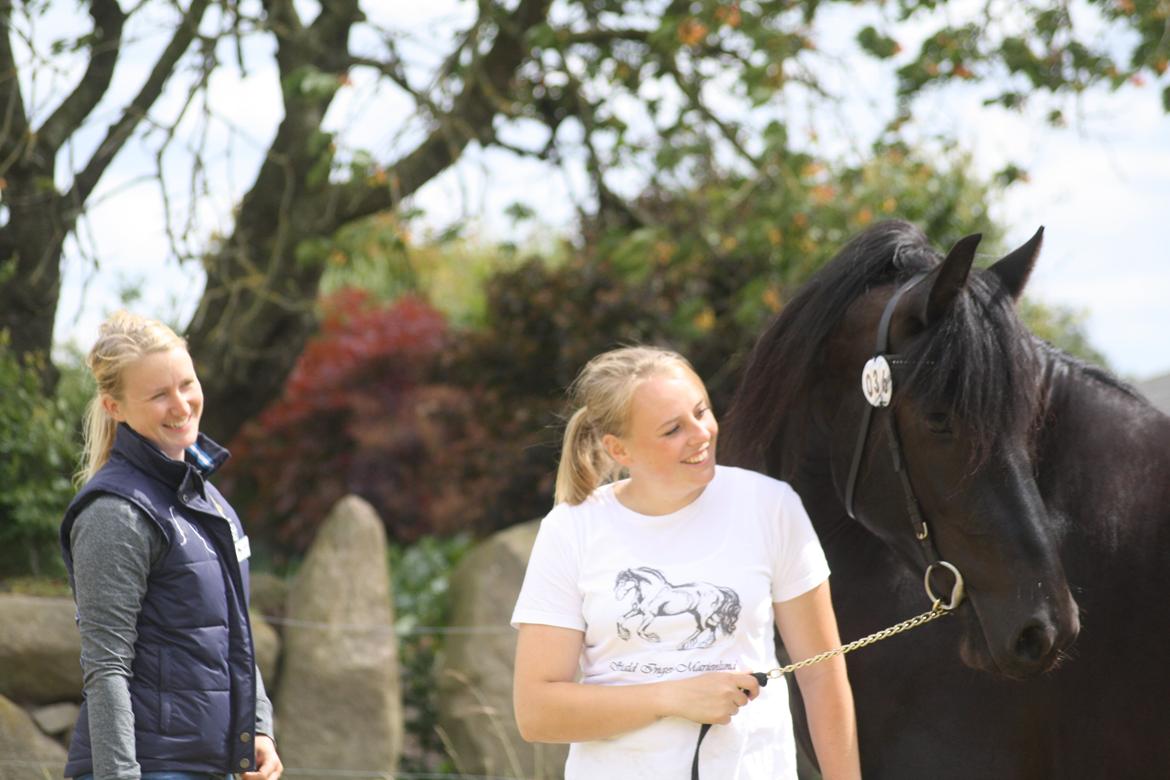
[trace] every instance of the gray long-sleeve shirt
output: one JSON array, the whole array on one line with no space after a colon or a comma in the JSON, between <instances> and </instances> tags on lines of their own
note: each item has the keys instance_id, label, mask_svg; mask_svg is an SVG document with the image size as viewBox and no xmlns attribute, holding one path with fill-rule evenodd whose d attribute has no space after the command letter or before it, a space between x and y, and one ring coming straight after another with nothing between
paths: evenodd
<instances>
[{"instance_id":1,"label":"gray long-sleeve shirt","mask_svg":"<svg viewBox=\"0 0 1170 780\"><path fill-rule=\"evenodd\" d=\"M165 540L160 531L134 505L116 496L101 495L81 512L71 530L74 587L79 619L84 690L87 698L94 777L117 780L140 780L140 768L135 757L135 733L129 686L137 636L136 626L151 569L165 551ZM257 667L256 732L272 736L272 708Z\"/></svg>"}]
</instances>

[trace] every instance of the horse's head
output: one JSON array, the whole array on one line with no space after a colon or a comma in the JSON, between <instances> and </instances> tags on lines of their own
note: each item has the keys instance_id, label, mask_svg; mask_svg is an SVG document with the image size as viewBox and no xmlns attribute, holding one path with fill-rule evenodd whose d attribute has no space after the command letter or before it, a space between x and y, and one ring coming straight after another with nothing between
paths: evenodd
<instances>
[{"instance_id":1,"label":"horse's head","mask_svg":"<svg viewBox=\"0 0 1170 780\"><path fill-rule=\"evenodd\" d=\"M917 231L900 222L858 237L809 286L811 291L784 324L784 314L769 333L790 345L803 333L819 344L787 354L805 388L786 399L806 408L781 408L780 414L801 415L808 421L796 436L791 422L774 427L775 440L755 442L770 471L792 474L796 446L825 463L842 510L848 503L855 518L921 575L935 553L963 573L968 600L958 610L965 626L961 653L967 664L1018 678L1050 668L1079 631L1078 615L1058 553L1061 530L1046 510L1035 481L1032 444L1039 413L1039 370L1032 339L1017 318L1014 307L1038 253L1041 233L987 270L971 272L978 235L961 240L941 263ZM888 307L888 354L893 386L888 406L874 407L865 433L861 435L868 402L862 391L862 369L875 354L879 327ZM766 333L743 380L751 383L753 372L784 363L783 356L765 345ZM930 536L917 539L912 506L916 501ZM856 474L851 501L846 500L852 471ZM742 414L742 393L732 417ZM949 593L940 581L937 592Z\"/></svg>"},{"instance_id":2,"label":"horse's head","mask_svg":"<svg viewBox=\"0 0 1170 780\"><path fill-rule=\"evenodd\" d=\"M626 569L619 572L615 579L614 588L614 594L616 599L620 601L624 599L631 591L636 591L640 600L640 588L642 583L646 581L645 578L638 575L631 569Z\"/></svg>"}]
</instances>

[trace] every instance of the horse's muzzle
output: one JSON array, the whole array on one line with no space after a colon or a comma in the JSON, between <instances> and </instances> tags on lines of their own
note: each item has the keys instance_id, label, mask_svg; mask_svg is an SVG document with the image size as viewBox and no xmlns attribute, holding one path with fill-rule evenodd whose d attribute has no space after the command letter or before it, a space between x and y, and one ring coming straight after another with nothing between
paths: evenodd
<instances>
[{"instance_id":1,"label":"horse's muzzle","mask_svg":"<svg viewBox=\"0 0 1170 780\"><path fill-rule=\"evenodd\" d=\"M959 652L965 664L974 668L1015 679L1023 679L1050 671L1058 665L1079 633L1080 626L1077 606L1070 596L1068 606L1062 609L1043 610L1023 621L1021 625L994 638L979 621L973 620L967 623Z\"/></svg>"}]
</instances>

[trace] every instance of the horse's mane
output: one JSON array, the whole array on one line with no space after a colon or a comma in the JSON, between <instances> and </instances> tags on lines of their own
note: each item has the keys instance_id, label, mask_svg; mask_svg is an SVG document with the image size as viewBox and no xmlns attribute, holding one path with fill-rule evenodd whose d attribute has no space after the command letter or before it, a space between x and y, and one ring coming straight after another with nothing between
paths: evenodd
<instances>
[{"instance_id":1,"label":"horse's mane","mask_svg":"<svg viewBox=\"0 0 1170 780\"><path fill-rule=\"evenodd\" d=\"M808 402L823 366L827 340L854 301L875 287L901 283L940 264L941 258L918 228L902 220L877 223L856 236L803 286L760 337L748 359L723 430L722 448L728 462L790 478L798 459L785 456L785 449L801 447L812 423ZM1011 298L992 274L972 273L967 285L944 316L906 354L908 369L897 373L895 401L908 393L929 407L949 410L971 442L974 458L985 457L997 437L1018 427L1035 412L1036 362L1030 340L1016 318Z\"/></svg>"},{"instance_id":2,"label":"horse's mane","mask_svg":"<svg viewBox=\"0 0 1170 780\"><path fill-rule=\"evenodd\" d=\"M1045 340L1035 337L1037 352L1050 364L1059 365L1071 373L1096 382L1133 400L1149 405L1149 401L1134 387L1103 368L1072 355Z\"/></svg>"}]
</instances>

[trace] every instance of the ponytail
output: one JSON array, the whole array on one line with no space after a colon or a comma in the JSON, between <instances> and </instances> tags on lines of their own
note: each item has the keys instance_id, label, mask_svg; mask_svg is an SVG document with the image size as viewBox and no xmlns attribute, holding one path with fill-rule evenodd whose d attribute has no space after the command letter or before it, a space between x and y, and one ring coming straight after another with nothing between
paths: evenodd
<instances>
[{"instance_id":1,"label":"ponytail","mask_svg":"<svg viewBox=\"0 0 1170 780\"><path fill-rule=\"evenodd\" d=\"M107 462L112 449L117 428L117 423L104 408L100 392L97 392L87 404L83 419L83 435L84 447L81 466L74 478L75 485L79 487L90 480L103 465Z\"/></svg>"},{"instance_id":2,"label":"ponytail","mask_svg":"<svg viewBox=\"0 0 1170 780\"><path fill-rule=\"evenodd\" d=\"M556 478L555 495L556 503L566 502L574 505L582 503L599 485L611 481L619 475L620 469L604 450L599 437L593 429L588 419L588 407L580 407L571 417L567 424Z\"/></svg>"}]
</instances>

